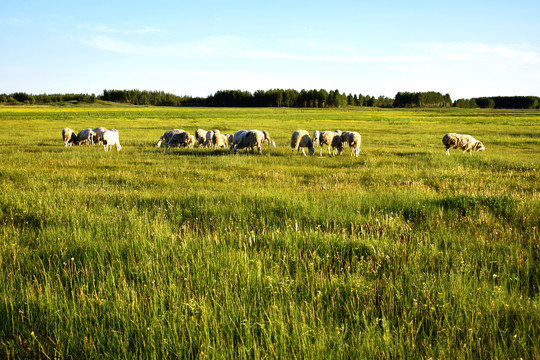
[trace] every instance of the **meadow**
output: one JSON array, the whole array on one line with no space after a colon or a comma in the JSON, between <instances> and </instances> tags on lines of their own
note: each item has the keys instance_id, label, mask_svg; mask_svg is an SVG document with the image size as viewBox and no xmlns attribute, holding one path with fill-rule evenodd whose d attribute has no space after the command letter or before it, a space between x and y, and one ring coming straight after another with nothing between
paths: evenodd
<instances>
[{"instance_id":1,"label":"meadow","mask_svg":"<svg viewBox=\"0 0 540 360\"><path fill-rule=\"evenodd\" d=\"M539 111L483 110L284 109L172 108L103 106L89 107L0 107L0 358L38 358L77 359L85 358L152 359L172 358L429 359L532 359L540 357L540 243L538 237L540 218L540 115ZM263 146L263 155L242 152L233 156L228 149L156 149L155 144L166 129L181 128L193 133L198 128L233 133L240 129L268 130L278 147ZM296 130L354 130L362 133L362 153L355 159L346 147L341 156L330 158L325 148L322 156L292 156L289 137ZM102 146L63 147L60 130L67 126L77 131L100 126L119 129L122 151L105 152ZM441 139L446 132L470 134L483 142L487 151L470 156L453 149L447 157Z\"/></svg>"}]
</instances>

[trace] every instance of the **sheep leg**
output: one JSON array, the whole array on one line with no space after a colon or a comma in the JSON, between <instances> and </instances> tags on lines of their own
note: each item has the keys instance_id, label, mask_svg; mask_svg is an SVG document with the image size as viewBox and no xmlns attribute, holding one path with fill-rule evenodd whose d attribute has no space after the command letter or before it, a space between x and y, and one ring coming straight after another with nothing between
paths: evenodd
<instances>
[{"instance_id":1,"label":"sheep leg","mask_svg":"<svg viewBox=\"0 0 540 360\"><path fill-rule=\"evenodd\" d=\"M303 149L302 147L303 156L307 156L305 153L304 147Z\"/></svg>"}]
</instances>

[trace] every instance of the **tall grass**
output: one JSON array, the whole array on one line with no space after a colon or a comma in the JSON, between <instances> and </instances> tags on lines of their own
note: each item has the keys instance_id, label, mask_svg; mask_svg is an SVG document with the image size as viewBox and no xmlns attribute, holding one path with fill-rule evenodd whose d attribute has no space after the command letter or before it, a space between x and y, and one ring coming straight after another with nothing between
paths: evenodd
<instances>
[{"instance_id":1,"label":"tall grass","mask_svg":"<svg viewBox=\"0 0 540 360\"><path fill-rule=\"evenodd\" d=\"M538 358L540 333L539 290L539 170L540 118L537 112L318 110L108 107L64 108L0 108L0 273L0 352L3 358L175 358ZM263 155L204 149L158 149L153 146L163 131L174 128L189 130L218 128L225 132L255 128L268 130L278 144L277 148L263 147ZM288 143L294 129L331 130L358 130L362 135L362 153L357 159L345 153L337 158L293 156ZM66 126L76 129L101 126L119 129L123 151L106 153L100 146L63 148L60 132ZM487 151L470 156L455 150L445 157L441 137L448 131L468 133L484 141Z\"/></svg>"}]
</instances>

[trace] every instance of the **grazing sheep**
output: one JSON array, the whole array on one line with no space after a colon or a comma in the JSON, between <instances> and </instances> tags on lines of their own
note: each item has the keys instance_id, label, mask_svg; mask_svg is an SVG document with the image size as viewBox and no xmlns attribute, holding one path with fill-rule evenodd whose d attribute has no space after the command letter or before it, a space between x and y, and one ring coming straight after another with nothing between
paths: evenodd
<instances>
[{"instance_id":1,"label":"grazing sheep","mask_svg":"<svg viewBox=\"0 0 540 360\"><path fill-rule=\"evenodd\" d=\"M77 141L78 145L86 144L89 145L93 145L93 139L95 134L92 129L88 128L81 130L78 135L78 139Z\"/></svg>"},{"instance_id":2,"label":"grazing sheep","mask_svg":"<svg viewBox=\"0 0 540 360\"><path fill-rule=\"evenodd\" d=\"M229 140L229 135L227 134L220 134L221 140L218 141L220 142L218 143L223 144L219 146L223 148L224 148L228 146Z\"/></svg>"},{"instance_id":3,"label":"grazing sheep","mask_svg":"<svg viewBox=\"0 0 540 360\"><path fill-rule=\"evenodd\" d=\"M236 155L237 149L247 148L251 148L251 152L254 152L254 147L257 147L258 153L261 154L263 149L261 149L264 139L264 135L262 131L256 130L251 130L244 133L241 133L237 143L236 138L236 133L234 141L235 141L233 150Z\"/></svg>"},{"instance_id":4,"label":"grazing sheep","mask_svg":"<svg viewBox=\"0 0 540 360\"><path fill-rule=\"evenodd\" d=\"M206 135L207 131L202 129L197 129L195 133L195 138L198 139L201 137L206 138Z\"/></svg>"},{"instance_id":5,"label":"grazing sheep","mask_svg":"<svg viewBox=\"0 0 540 360\"><path fill-rule=\"evenodd\" d=\"M247 133L247 130L239 130L234 134L229 137L230 150L233 151L236 144L240 142L240 140L244 135L242 134Z\"/></svg>"},{"instance_id":6,"label":"grazing sheep","mask_svg":"<svg viewBox=\"0 0 540 360\"><path fill-rule=\"evenodd\" d=\"M351 156L353 155L358 156L360 151L361 151L360 147L361 141L361 135L357 132L352 132L346 131L341 134L342 144L347 143L349 146L351 150Z\"/></svg>"},{"instance_id":7,"label":"grazing sheep","mask_svg":"<svg viewBox=\"0 0 540 360\"><path fill-rule=\"evenodd\" d=\"M342 133L340 132L323 131L319 137L320 146L321 146L320 152L320 156L322 156L323 145L327 145L329 154L331 156L335 155L336 151L340 154L342 153L342 140L340 134Z\"/></svg>"},{"instance_id":8,"label":"grazing sheep","mask_svg":"<svg viewBox=\"0 0 540 360\"><path fill-rule=\"evenodd\" d=\"M444 135L442 141L446 148L446 155L449 155L449 150L453 148L462 149L464 154L467 150L472 157L472 151L484 151L485 149L484 145L479 141L475 139L469 135L464 135L453 133L448 133Z\"/></svg>"},{"instance_id":9,"label":"grazing sheep","mask_svg":"<svg viewBox=\"0 0 540 360\"><path fill-rule=\"evenodd\" d=\"M213 130L212 143L215 149L216 148L222 148L226 147L226 142L227 144L228 137L223 136L223 134L221 134L219 130Z\"/></svg>"},{"instance_id":10,"label":"grazing sheep","mask_svg":"<svg viewBox=\"0 0 540 360\"><path fill-rule=\"evenodd\" d=\"M214 132L213 130L209 130L205 135L205 146L207 147L211 145L212 144L213 134L214 136Z\"/></svg>"},{"instance_id":11,"label":"grazing sheep","mask_svg":"<svg viewBox=\"0 0 540 360\"><path fill-rule=\"evenodd\" d=\"M101 141L101 136L103 132L107 130L105 127L98 127L94 129L93 128L94 133L95 133L93 137L93 141L95 144L99 144Z\"/></svg>"},{"instance_id":12,"label":"grazing sheep","mask_svg":"<svg viewBox=\"0 0 540 360\"><path fill-rule=\"evenodd\" d=\"M186 131L181 131L183 132L175 133L166 144L167 149L173 146L182 147L187 147L191 144L195 144L194 136L192 139L192 135L191 135Z\"/></svg>"},{"instance_id":13,"label":"grazing sheep","mask_svg":"<svg viewBox=\"0 0 540 360\"><path fill-rule=\"evenodd\" d=\"M114 129L110 129L104 131L101 136L101 141L103 142L105 151L109 151L109 147L115 146L115 147L118 152L122 148L119 141L119 134L118 130Z\"/></svg>"},{"instance_id":14,"label":"grazing sheep","mask_svg":"<svg viewBox=\"0 0 540 360\"><path fill-rule=\"evenodd\" d=\"M194 135L189 135L187 140L186 143L186 147L193 148L195 144L196 141Z\"/></svg>"},{"instance_id":15,"label":"grazing sheep","mask_svg":"<svg viewBox=\"0 0 540 360\"><path fill-rule=\"evenodd\" d=\"M314 155L314 151L313 142L311 138L309 137L309 133L305 130L297 130L292 134L291 141L291 145L293 155L296 149L298 154L301 148L304 156L306 156L304 149L304 147L307 147L310 155Z\"/></svg>"},{"instance_id":16,"label":"grazing sheep","mask_svg":"<svg viewBox=\"0 0 540 360\"><path fill-rule=\"evenodd\" d=\"M174 129L172 130L166 131L160 138L156 145L156 147L160 147L163 142L168 143L172 136L177 133L184 132L184 130L178 129Z\"/></svg>"},{"instance_id":17,"label":"grazing sheep","mask_svg":"<svg viewBox=\"0 0 540 360\"><path fill-rule=\"evenodd\" d=\"M313 131L312 142L314 146L316 145L320 145L319 139L320 133L318 130Z\"/></svg>"},{"instance_id":18,"label":"grazing sheep","mask_svg":"<svg viewBox=\"0 0 540 360\"><path fill-rule=\"evenodd\" d=\"M72 129L68 128L64 128L62 131L62 136L65 146L72 146L73 144L77 144L78 140L78 136L77 135Z\"/></svg>"},{"instance_id":19,"label":"grazing sheep","mask_svg":"<svg viewBox=\"0 0 540 360\"><path fill-rule=\"evenodd\" d=\"M222 134L223 141L225 145L225 147L229 146L230 142L231 135L227 134Z\"/></svg>"}]
</instances>

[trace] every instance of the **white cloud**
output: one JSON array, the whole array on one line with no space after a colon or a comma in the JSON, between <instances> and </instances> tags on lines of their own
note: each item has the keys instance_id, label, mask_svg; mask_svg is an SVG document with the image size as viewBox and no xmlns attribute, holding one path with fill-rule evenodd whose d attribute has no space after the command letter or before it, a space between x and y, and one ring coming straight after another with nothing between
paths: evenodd
<instances>
[{"instance_id":1,"label":"white cloud","mask_svg":"<svg viewBox=\"0 0 540 360\"><path fill-rule=\"evenodd\" d=\"M396 69L401 68L416 72L429 64L434 68L441 68L451 66L464 68L477 66L481 64L490 68L503 69L514 67L540 67L540 58L537 50L525 45L510 45L474 43L452 43L405 45L395 48L391 54L379 54L373 49L361 49L357 47L338 44L326 46L313 41L297 42L279 42L263 45L249 43L245 38L230 36L222 36L206 38L199 41L191 42L147 45L119 39L102 34L88 37L82 40L86 45L103 50L125 54L142 55L155 55L192 58L202 57L213 58L263 59L304 62L315 62L341 64L363 64L384 65ZM145 26L137 31L140 33L164 32L164 31ZM118 30L100 26L98 31L112 33Z\"/></svg>"},{"instance_id":2,"label":"white cloud","mask_svg":"<svg viewBox=\"0 0 540 360\"><path fill-rule=\"evenodd\" d=\"M528 45L489 44L485 43L452 43L404 44L393 48L391 54L379 50L341 44L331 44L327 47L314 41L288 43L276 42L270 44L249 42L246 38L230 36L217 36L189 42L166 43L145 39L123 38L122 33L103 32L80 40L88 46L105 51L138 57L148 56L159 58L164 70L149 68L139 69L147 63L133 59L134 69L139 75L135 78L118 74L119 83L108 86L160 89L179 94L205 96L221 89L241 89L250 91L273 88L314 88L337 89L353 93L394 96L397 91L438 91L451 94L452 98L496 95L509 95L538 94L540 77L540 59L538 50ZM186 69L183 73L174 70L179 68Z\"/></svg>"},{"instance_id":3,"label":"white cloud","mask_svg":"<svg viewBox=\"0 0 540 360\"><path fill-rule=\"evenodd\" d=\"M167 33L164 30L147 26L143 26L142 28L135 30L135 33L142 34L161 33Z\"/></svg>"},{"instance_id":4,"label":"white cloud","mask_svg":"<svg viewBox=\"0 0 540 360\"><path fill-rule=\"evenodd\" d=\"M145 25L129 29L126 24L126 28L122 29L117 28L106 25L92 25L84 24L78 26L79 29L88 30L95 33L102 34L104 33L109 34L127 35L140 34L147 34L166 33L166 31L161 29Z\"/></svg>"}]
</instances>

